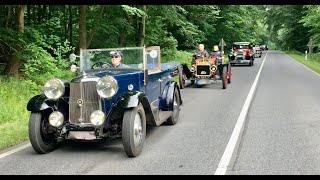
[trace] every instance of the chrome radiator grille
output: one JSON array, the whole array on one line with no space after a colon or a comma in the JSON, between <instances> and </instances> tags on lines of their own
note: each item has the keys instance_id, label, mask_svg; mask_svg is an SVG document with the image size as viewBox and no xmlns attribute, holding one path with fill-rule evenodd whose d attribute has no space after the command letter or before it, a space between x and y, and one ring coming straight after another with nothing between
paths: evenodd
<instances>
[{"instance_id":1,"label":"chrome radiator grille","mask_svg":"<svg viewBox=\"0 0 320 180\"><path fill-rule=\"evenodd\" d=\"M72 82L70 85L70 90L69 111L69 119L70 123L78 124L81 123L91 123L90 120L90 116L93 111L99 109L99 95L97 94L96 87L96 82ZM82 105L81 103L82 100Z\"/></svg>"},{"instance_id":2,"label":"chrome radiator grille","mask_svg":"<svg viewBox=\"0 0 320 180\"><path fill-rule=\"evenodd\" d=\"M210 66L208 65L197 65L197 70L196 68L197 72L197 75L210 75Z\"/></svg>"}]
</instances>

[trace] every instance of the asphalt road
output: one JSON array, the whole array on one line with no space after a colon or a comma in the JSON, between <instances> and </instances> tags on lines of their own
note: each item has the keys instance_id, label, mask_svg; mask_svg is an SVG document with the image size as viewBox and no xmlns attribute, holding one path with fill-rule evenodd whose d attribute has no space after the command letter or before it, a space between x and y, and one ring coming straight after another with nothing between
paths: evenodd
<instances>
[{"instance_id":1,"label":"asphalt road","mask_svg":"<svg viewBox=\"0 0 320 180\"><path fill-rule=\"evenodd\" d=\"M278 51L269 53L260 76L260 81L247 118L247 123L243 133L241 145L238 148L236 160L230 174L320 174L320 76L314 73L292 59L288 56Z\"/></svg>"},{"instance_id":2,"label":"asphalt road","mask_svg":"<svg viewBox=\"0 0 320 180\"><path fill-rule=\"evenodd\" d=\"M136 174L214 174L226 147L246 98L266 54L265 50L261 58L256 58L254 66L237 66L233 67L232 83L224 90L220 81L198 88L189 85L181 91L184 104L181 109L179 122L173 126L164 125L147 129L147 138L141 155L135 158L128 158L125 153L120 139L113 140L103 143L63 143L60 148L48 154L42 155L37 154L31 146L0 159L0 174ZM255 95L248 113L247 120L226 174L320 174L320 120L320 86L318 82L320 77L291 59L286 55L278 51L269 51L263 68Z\"/></svg>"}]
</instances>

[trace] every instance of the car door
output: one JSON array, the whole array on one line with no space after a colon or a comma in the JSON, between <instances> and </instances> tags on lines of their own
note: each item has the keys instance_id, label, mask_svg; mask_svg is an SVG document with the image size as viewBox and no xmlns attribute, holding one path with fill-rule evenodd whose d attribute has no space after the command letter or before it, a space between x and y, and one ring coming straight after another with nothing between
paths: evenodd
<instances>
[{"instance_id":1,"label":"car door","mask_svg":"<svg viewBox=\"0 0 320 180\"><path fill-rule=\"evenodd\" d=\"M150 103L152 107L158 107L159 105L160 96L161 90L161 84L162 82L160 64L159 57L160 59L160 47L158 46L154 46L146 48L146 59L145 68L147 69L148 73L148 83L146 86L146 93Z\"/></svg>"}]
</instances>

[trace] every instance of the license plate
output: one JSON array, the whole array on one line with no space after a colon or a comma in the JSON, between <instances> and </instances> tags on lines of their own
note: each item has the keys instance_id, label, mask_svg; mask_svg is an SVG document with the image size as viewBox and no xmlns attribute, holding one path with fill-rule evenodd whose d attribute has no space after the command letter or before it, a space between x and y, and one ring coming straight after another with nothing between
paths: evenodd
<instances>
[{"instance_id":1,"label":"license plate","mask_svg":"<svg viewBox=\"0 0 320 180\"><path fill-rule=\"evenodd\" d=\"M249 63L251 61L247 60L242 60L239 62L244 63Z\"/></svg>"},{"instance_id":2,"label":"license plate","mask_svg":"<svg viewBox=\"0 0 320 180\"><path fill-rule=\"evenodd\" d=\"M92 140L97 139L95 135L95 132L93 131L70 131L68 136L70 139L83 140Z\"/></svg>"}]
</instances>

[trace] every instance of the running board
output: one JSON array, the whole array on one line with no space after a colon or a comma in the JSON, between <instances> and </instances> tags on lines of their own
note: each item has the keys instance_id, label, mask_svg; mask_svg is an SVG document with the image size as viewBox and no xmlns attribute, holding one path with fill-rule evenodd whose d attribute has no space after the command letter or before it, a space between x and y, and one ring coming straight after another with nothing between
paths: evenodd
<instances>
[{"instance_id":1,"label":"running board","mask_svg":"<svg viewBox=\"0 0 320 180\"><path fill-rule=\"evenodd\" d=\"M156 125L159 126L164 122L172 115L173 111L163 111L159 110L156 106L155 108L152 108L152 111L154 115L155 119Z\"/></svg>"}]
</instances>

